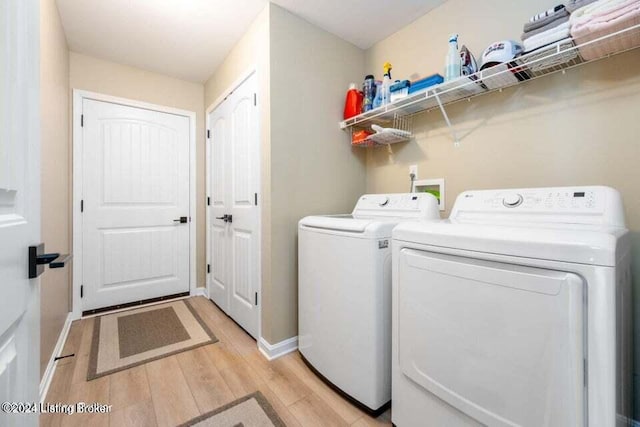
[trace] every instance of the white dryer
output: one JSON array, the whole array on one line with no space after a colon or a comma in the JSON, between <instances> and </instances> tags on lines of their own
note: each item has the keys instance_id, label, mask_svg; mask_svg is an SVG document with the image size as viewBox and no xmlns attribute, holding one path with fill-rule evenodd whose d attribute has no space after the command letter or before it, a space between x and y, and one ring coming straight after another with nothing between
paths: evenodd
<instances>
[{"instance_id":1,"label":"white dryer","mask_svg":"<svg viewBox=\"0 0 640 427\"><path fill-rule=\"evenodd\" d=\"M392 229L400 222L424 220L439 220L438 202L431 194L413 194L363 195L358 201L351 215L325 216L312 216L304 218L299 222L299 286L298 292L299 308L299 350L304 358L322 377L354 400L372 411L383 409L391 397L391 251L390 244Z\"/></svg>"},{"instance_id":2,"label":"white dryer","mask_svg":"<svg viewBox=\"0 0 640 427\"><path fill-rule=\"evenodd\" d=\"M620 193L608 187L577 187L463 192L457 199L449 220L438 223L408 223L399 225L393 232L393 423L398 427L431 426L578 426L609 427L628 424L630 416L631 366L631 303L630 246Z\"/></svg>"}]
</instances>

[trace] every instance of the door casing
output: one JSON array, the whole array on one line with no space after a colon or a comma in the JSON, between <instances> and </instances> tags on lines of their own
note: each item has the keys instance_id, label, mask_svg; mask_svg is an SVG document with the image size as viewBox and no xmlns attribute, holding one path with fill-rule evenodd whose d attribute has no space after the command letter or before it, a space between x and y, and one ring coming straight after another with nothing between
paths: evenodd
<instances>
[{"instance_id":1,"label":"door casing","mask_svg":"<svg viewBox=\"0 0 640 427\"><path fill-rule=\"evenodd\" d=\"M260 190L258 194L258 216L257 239L259 243L258 248L258 257L259 262L257 280L258 304L257 308L258 312L258 325L257 342L262 336L262 230L262 216L263 196ZM211 126L209 117L211 112L215 110L231 93L244 83L247 79L255 74L258 81L257 97L260 97L260 81L258 72L256 67L251 67L241 75L226 89L222 93L213 103L208 106L205 113L206 121L206 130L210 130ZM211 192L211 164L210 160L211 152L211 147L210 140L206 138L206 196L210 198ZM210 243L211 245L209 229L210 223L209 215L211 206L207 205L206 210L206 261L209 265L211 262ZM258 168L257 175L259 178L261 190L263 178L261 159L258 164ZM261 135L261 128L259 102L258 103L258 112L256 117L258 118L257 131L258 135ZM209 272L207 272L206 281L207 298L209 298ZM258 158L262 159L262 144L258 144Z\"/></svg>"},{"instance_id":2,"label":"door casing","mask_svg":"<svg viewBox=\"0 0 640 427\"><path fill-rule=\"evenodd\" d=\"M73 228L73 250L74 254L72 287L73 291L72 302L72 319L79 319L82 315L82 302L80 296L80 288L83 282L82 232L81 207L83 184L83 176L82 151L83 137L81 120L83 101L89 99L127 106L183 116L189 118L190 125L189 146L189 214L191 218L189 235L190 267L189 289L191 295L195 295L197 291L196 240L197 217L196 198L196 113L191 111L179 109L112 96L88 91L73 89L73 199L72 206Z\"/></svg>"}]
</instances>

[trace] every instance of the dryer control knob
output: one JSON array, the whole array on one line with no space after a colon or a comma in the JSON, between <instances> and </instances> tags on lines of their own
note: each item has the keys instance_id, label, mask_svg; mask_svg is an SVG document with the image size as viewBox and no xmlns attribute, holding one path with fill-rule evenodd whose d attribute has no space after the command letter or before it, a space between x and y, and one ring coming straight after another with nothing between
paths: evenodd
<instances>
[{"instance_id":1,"label":"dryer control knob","mask_svg":"<svg viewBox=\"0 0 640 427\"><path fill-rule=\"evenodd\" d=\"M382 207L383 207L389 204L390 200L389 197L384 197L380 199L379 206Z\"/></svg>"},{"instance_id":2,"label":"dryer control knob","mask_svg":"<svg viewBox=\"0 0 640 427\"><path fill-rule=\"evenodd\" d=\"M509 194L503 198L503 205L507 207L512 208L519 206L523 202L523 198L522 195L515 193L511 194Z\"/></svg>"}]
</instances>

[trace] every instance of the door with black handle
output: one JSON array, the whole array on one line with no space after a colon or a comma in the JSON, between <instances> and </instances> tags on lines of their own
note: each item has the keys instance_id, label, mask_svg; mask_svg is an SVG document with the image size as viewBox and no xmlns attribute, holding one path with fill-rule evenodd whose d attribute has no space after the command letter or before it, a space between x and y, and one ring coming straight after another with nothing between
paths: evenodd
<instances>
[{"instance_id":1,"label":"door with black handle","mask_svg":"<svg viewBox=\"0 0 640 427\"><path fill-rule=\"evenodd\" d=\"M260 246L259 225L259 208L257 204L257 194L260 188L260 141L258 129L258 109L254 97L258 88L256 75L251 75L208 115L208 125L210 136L207 141L207 155L209 162L208 186L210 202L208 212L208 263L212 267L207 279L210 298L230 316L254 337L258 336L260 268L259 250Z\"/></svg>"}]
</instances>

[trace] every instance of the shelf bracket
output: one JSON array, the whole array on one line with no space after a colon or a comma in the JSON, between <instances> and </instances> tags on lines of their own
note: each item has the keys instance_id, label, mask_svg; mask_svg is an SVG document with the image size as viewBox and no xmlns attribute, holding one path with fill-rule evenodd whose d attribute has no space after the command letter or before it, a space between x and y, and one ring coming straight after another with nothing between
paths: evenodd
<instances>
[{"instance_id":1,"label":"shelf bracket","mask_svg":"<svg viewBox=\"0 0 640 427\"><path fill-rule=\"evenodd\" d=\"M443 116L451 134L453 138L455 147L459 147L460 143L457 135L452 125L444 107L439 96L437 91L435 89L433 92L436 100L438 104L440 110Z\"/></svg>"}]
</instances>

